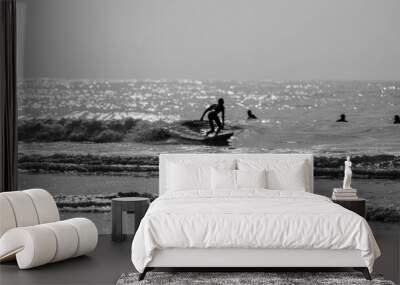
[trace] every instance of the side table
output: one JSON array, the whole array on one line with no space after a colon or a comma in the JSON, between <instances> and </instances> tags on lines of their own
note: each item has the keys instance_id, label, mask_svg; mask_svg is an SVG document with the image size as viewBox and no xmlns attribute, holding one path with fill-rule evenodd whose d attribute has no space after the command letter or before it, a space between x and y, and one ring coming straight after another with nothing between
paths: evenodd
<instances>
[{"instance_id":1,"label":"side table","mask_svg":"<svg viewBox=\"0 0 400 285\"><path fill-rule=\"evenodd\" d=\"M332 200L333 202L338 204L347 209L352 211L356 213L364 218L366 218L366 199L358 198L357 199L351 200Z\"/></svg>"},{"instance_id":2,"label":"side table","mask_svg":"<svg viewBox=\"0 0 400 285\"><path fill-rule=\"evenodd\" d=\"M123 227L122 222L122 218L123 212L131 213L135 213L135 225L134 234L138 228L142 218L143 218L150 204L150 200L148 198L138 197L121 197L112 199L112 241L122 241L126 238L122 231Z\"/></svg>"}]
</instances>

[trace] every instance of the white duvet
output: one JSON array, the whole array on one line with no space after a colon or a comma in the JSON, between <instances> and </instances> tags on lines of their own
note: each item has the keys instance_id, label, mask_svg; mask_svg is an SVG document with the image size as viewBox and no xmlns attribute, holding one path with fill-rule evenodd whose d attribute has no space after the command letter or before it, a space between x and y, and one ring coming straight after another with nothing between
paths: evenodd
<instances>
[{"instance_id":1,"label":"white duvet","mask_svg":"<svg viewBox=\"0 0 400 285\"><path fill-rule=\"evenodd\" d=\"M327 198L319 195L303 192L255 190L221 193L218 197L189 191L165 194L154 201L141 222L132 244L132 261L136 269L141 273L152 258L155 249L176 248L248 248L333 249L359 249L367 267L372 271L374 260L380 256L380 251L367 222L358 215L332 202Z\"/></svg>"}]
</instances>

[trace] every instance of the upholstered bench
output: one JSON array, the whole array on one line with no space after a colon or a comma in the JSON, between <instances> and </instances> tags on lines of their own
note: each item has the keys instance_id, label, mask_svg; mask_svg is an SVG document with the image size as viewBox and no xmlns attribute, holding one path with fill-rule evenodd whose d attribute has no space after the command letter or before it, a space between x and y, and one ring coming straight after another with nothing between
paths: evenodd
<instances>
[{"instance_id":1,"label":"upholstered bench","mask_svg":"<svg viewBox=\"0 0 400 285\"><path fill-rule=\"evenodd\" d=\"M97 228L93 222L85 218L75 218L63 221L59 221L59 213L55 202L52 196L46 191L42 189L29 189L31 190L8 192L0 193L0 262L16 259L20 269L26 269L86 254L94 250L97 244L98 236Z\"/></svg>"}]
</instances>

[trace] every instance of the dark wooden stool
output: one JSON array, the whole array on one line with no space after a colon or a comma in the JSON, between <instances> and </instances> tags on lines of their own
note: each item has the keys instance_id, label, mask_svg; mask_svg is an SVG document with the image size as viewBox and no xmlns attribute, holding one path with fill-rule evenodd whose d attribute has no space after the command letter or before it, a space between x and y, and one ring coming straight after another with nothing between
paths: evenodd
<instances>
[{"instance_id":1,"label":"dark wooden stool","mask_svg":"<svg viewBox=\"0 0 400 285\"><path fill-rule=\"evenodd\" d=\"M150 202L149 198L137 197L123 197L117 198L112 199L112 241L122 241L126 238L122 231L123 227L122 222L122 218L123 212L131 213L135 213L135 227L134 234L138 228L142 218L143 218L149 206Z\"/></svg>"},{"instance_id":2,"label":"dark wooden stool","mask_svg":"<svg viewBox=\"0 0 400 285\"><path fill-rule=\"evenodd\" d=\"M366 200L361 198L356 198L358 199L350 200L332 200L333 202L338 204L345 208L354 212L358 214L364 218L366 218Z\"/></svg>"}]
</instances>

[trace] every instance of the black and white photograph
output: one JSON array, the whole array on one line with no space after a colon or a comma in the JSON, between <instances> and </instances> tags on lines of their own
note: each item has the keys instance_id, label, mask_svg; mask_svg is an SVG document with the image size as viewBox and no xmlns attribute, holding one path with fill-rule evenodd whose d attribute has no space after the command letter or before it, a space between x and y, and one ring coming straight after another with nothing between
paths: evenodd
<instances>
[{"instance_id":1,"label":"black and white photograph","mask_svg":"<svg viewBox=\"0 0 400 285\"><path fill-rule=\"evenodd\" d=\"M396 284L400 282L400 19L400 2L395 0L299 0L219 0L0 0L1 6L1 180L0 273L5 284L203 284Z\"/></svg>"}]
</instances>

